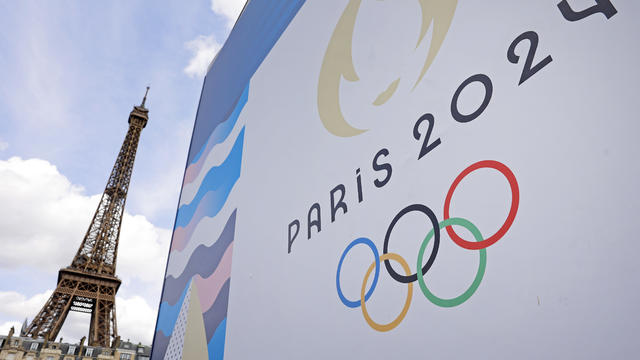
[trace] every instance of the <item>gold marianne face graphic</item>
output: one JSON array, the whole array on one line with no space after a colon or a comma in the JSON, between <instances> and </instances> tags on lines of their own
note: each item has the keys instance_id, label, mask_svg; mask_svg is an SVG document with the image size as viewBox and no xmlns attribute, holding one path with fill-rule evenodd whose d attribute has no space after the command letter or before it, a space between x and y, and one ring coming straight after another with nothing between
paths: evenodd
<instances>
[{"instance_id":1,"label":"gold marianne face graphic","mask_svg":"<svg viewBox=\"0 0 640 360\"><path fill-rule=\"evenodd\" d=\"M334 135L342 137L350 137L358 135L366 131L366 129L359 129L352 126L345 120L341 110L339 90L341 78L354 82L359 80L352 60L352 42L355 23L360 6L362 0L350 0L339 20L329 42L321 67L318 85L318 105L319 115L325 128ZM435 58L445 38L451 23L457 4L457 0L418 0L421 8L422 18L420 32L416 48L420 45L426 35L430 25L433 25L431 44L421 71L413 86L414 89L422 79ZM378 106L383 104L391 98L397 89L400 82L400 77L389 84L387 88L379 94L372 104Z\"/></svg>"}]
</instances>

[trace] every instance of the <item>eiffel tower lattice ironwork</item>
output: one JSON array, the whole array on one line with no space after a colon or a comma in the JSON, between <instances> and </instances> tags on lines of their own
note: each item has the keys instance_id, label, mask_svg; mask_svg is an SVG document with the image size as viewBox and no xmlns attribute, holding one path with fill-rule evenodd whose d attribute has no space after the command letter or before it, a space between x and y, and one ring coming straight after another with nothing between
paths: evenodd
<instances>
[{"instance_id":1,"label":"eiffel tower lattice ironwork","mask_svg":"<svg viewBox=\"0 0 640 360\"><path fill-rule=\"evenodd\" d=\"M134 106L129 116L129 128L108 180L106 187L94 216L81 244L70 266L63 268L59 271L56 289L26 330L24 336L42 337L50 341L55 340L69 312L77 311L91 314L88 345L107 347L117 338L117 329L115 299L121 281L115 274L120 228L140 134L148 120L148 109L144 108L149 87L140 106Z\"/></svg>"}]
</instances>

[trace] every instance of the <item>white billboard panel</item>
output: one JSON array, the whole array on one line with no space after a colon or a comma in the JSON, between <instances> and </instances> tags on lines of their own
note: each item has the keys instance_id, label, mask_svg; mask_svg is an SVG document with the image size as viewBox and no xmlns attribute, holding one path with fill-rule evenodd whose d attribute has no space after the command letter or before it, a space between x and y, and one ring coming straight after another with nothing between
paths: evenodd
<instances>
[{"instance_id":1,"label":"white billboard panel","mask_svg":"<svg viewBox=\"0 0 640 360\"><path fill-rule=\"evenodd\" d=\"M634 217L640 210L636 101L640 76L637 64L640 5L634 1L494 1L490 2L321 0L315 1L250 1L206 77L193 136L168 264L153 352L153 358L284 358L288 359L361 358L629 358L636 355L640 297L636 277L640 270Z\"/></svg>"}]
</instances>

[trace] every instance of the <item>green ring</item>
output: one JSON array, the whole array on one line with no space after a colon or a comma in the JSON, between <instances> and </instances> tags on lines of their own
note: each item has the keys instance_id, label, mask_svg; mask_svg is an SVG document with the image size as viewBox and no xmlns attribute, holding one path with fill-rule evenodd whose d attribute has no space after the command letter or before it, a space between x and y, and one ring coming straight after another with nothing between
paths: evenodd
<instances>
[{"instance_id":1,"label":"green ring","mask_svg":"<svg viewBox=\"0 0 640 360\"><path fill-rule=\"evenodd\" d=\"M442 299L431 293L427 287L421 271L424 253L431 238L434 234L433 228L427 235L424 240L419 251L417 262L418 274L417 278L421 289L426 298L434 304L441 307L453 307L462 304L472 296L479 286L483 278L486 266L486 249L484 248L479 250L480 254L480 259L478 271L474 280L470 286L463 294L451 299ZM483 237L477 227L467 220L462 218L450 218L439 223L440 230L452 225L459 225L464 227L472 233L477 242L483 241Z\"/></svg>"}]
</instances>

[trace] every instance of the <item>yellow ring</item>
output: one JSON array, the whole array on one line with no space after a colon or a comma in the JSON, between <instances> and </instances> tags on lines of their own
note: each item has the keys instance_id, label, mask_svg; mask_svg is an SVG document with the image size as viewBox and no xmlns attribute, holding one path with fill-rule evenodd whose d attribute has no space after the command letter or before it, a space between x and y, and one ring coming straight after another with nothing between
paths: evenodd
<instances>
[{"instance_id":1,"label":"yellow ring","mask_svg":"<svg viewBox=\"0 0 640 360\"><path fill-rule=\"evenodd\" d=\"M408 283L408 294L403 308L400 314L393 321L388 324L379 324L373 321L366 310L365 299L365 292L368 278L375 267L376 262L373 262L368 269L364 278L361 291L361 297L360 299L363 315L366 321L373 329L381 332L390 331L399 325L407 314L411 301L412 297L413 283ZM408 264L400 255L393 253L388 253L380 256L380 262L387 260L393 260L399 263L404 270L407 276L411 276L411 270Z\"/></svg>"}]
</instances>

